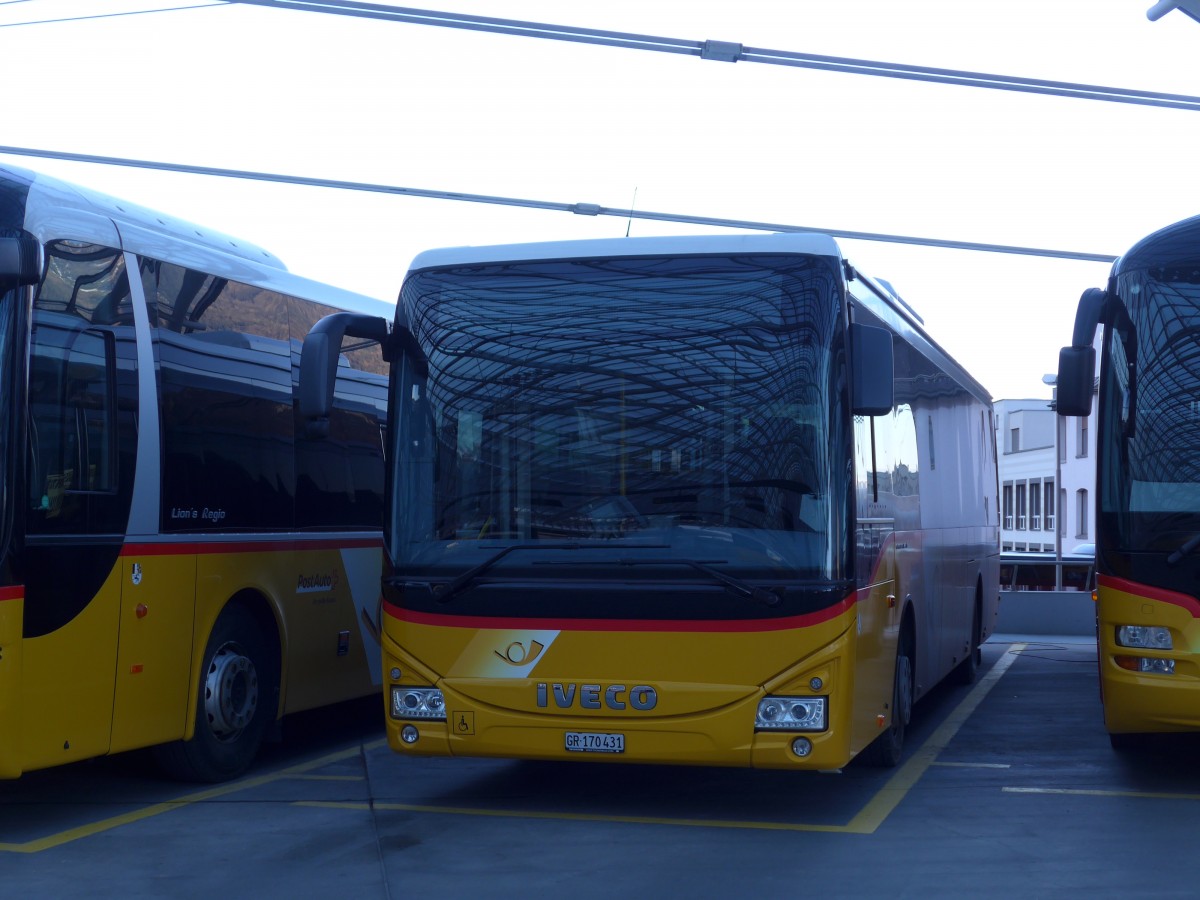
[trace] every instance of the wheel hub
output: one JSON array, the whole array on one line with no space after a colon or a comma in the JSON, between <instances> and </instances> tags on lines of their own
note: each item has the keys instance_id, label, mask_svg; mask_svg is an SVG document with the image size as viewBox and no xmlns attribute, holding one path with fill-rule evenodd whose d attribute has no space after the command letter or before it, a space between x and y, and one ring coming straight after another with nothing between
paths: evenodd
<instances>
[{"instance_id":1,"label":"wheel hub","mask_svg":"<svg viewBox=\"0 0 1200 900\"><path fill-rule=\"evenodd\" d=\"M237 647L227 643L214 654L207 674L205 688L205 709L208 721L214 735L221 740L233 739L251 722L256 711L259 698L258 676L252 660L241 653Z\"/></svg>"}]
</instances>

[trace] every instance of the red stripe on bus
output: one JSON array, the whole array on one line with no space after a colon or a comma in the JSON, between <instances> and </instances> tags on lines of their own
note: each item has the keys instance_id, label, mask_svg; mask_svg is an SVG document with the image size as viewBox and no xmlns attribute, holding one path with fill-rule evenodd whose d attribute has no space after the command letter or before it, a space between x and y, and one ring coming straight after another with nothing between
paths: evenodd
<instances>
[{"instance_id":1,"label":"red stripe on bus","mask_svg":"<svg viewBox=\"0 0 1200 900\"><path fill-rule=\"evenodd\" d=\"M853 594L841 601L817 612L773 619L733 620L665 620L525 618L499 618L419 612L402 608L387 602L383 604L385 613L396 620L413 624L448 627L490 629L524 629L574 631L654 632L697 632L720 633L782 631L812 626L834 619L851 609L855 601Z\"/></svg>"},{"instance_id":2,"label":"red stripe on bus","mask_svg":"<svg viewBox=\"0 0 1200 900\"><path fill-rule=\"evenodd\" d=\"M1200 601L1193 597L1180 593L1131 581L1113 576L1099 575L1098 580L1099 586L1178 606L1186 610L1195 618L1200 618Z\"/></svg>"},{"instance_id":3,"label":"red stripe on bus","mask_svg":"<svg viewBox=\"0 0 1200 900\"><path fill-rule=\"evenodd\" d=\"M22 599L24 596L24 589L23 585L17 585L15 586L0 587L0 601Z\"/></svg>"},{"instance_id":4,"label":"red stripe on bus","mask_svg":"<svg viewBox=\"0 0 1200 900\"><path fill-rule=\"evenodd\" d=\"M382 539L359 539L342 541L334 539L317 539L313 540L274 540L257 542L236 540L228 541L134 543L124 544L120 555L124 557L133 556L190 555L293 551L306 551L336 549L382 548Z\"/></svg>"}]
</instances>

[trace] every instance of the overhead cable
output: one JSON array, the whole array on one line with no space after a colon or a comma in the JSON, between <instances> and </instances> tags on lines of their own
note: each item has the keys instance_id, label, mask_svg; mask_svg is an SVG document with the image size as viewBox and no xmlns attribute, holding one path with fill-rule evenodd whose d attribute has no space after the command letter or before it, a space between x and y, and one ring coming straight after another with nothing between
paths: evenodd
<instances>
[{"instance_id":1,"label":"overhead cable","mask_svg":"<svg viewBox=\"0 0 1200 900\"><path fill-rule=\"evenodd\" d=\"M1200 111L1200 96L1187 95L1029 78L788 51L746 47L739 43L709 40L699 41L657 36L391 6L345 0L230 0L231 3L480 31L515 36L587 43L631 49L689 55L715 61L760 63L981 88Z\"/></svg>"},{"instance_id":2,"label":"overhead cable","mask_svg":"<svg viewBox=\"0 0 1200 900\"><path fill-rule=\"evenodd\" d=\"M0 23L0 28L9 28L38 25L60 24L99 19L107 19L127 17L138 15L189 10L217 6L228 5L227 0L212 0L212 2L187 5L174 6L106 13L100 13L34 20L29 20L18 22ZM9 0L1 5L8 5L22 0Z\"/></svg>"},{"instance_id":3,"label":"overhead cable","mask_svg":"<svg viewBox=\"0 0 1200 900\"><path fill-rule=\"evenodd\" d=\"M1115 255L913 236L855 231L841 229L609 207L591 203L570 203L357 182L341 180L111 157L7 146L0 146L0 153L103 165L131 167L200 175L442 200L468 202L556 211L588 216L603 216L771 232L818 233L850 240L895 243L943 248L1106 263L1114 261Z\"/></svg>"}]
</instances>

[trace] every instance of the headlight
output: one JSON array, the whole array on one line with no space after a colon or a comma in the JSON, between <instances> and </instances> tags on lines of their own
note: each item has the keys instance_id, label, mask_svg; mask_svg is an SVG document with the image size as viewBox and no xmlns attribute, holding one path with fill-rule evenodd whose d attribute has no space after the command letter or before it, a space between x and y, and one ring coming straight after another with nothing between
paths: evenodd
<instances>
[{"instance_id":1,"label":"headlight","mask_svg":"<svg viewBox=\"0 0 1200 900\"><path fill-rule=\"evenodd\" d=\"M440 689L423 687L408 687L395 685L391 689L391 714L393 718L404 719L446 720L444 695Z\"/></svg>"},{"instance_id":2,"label":"headlight","mask_svg":"<svg viewBox=\"0 0 1200 900\"><path fill-rule=\"evenodd\" d=\"M759 702L755 724L756 730L824 731L826 727L826 697L772 697L768 696Z\"/></svg>"},{"instance_id":3,"label":"headlight","mask_svg":"<svg viewBox=\"0 0 1200 900\"><path fill-rule=\"evenodd\" d=\"M1116 643L1121 646L1137 648L1167 650L1173 649L1173 642L1169 629L1158 626L1121 625L1116 628Z\"/></svg>"}]
</instances>

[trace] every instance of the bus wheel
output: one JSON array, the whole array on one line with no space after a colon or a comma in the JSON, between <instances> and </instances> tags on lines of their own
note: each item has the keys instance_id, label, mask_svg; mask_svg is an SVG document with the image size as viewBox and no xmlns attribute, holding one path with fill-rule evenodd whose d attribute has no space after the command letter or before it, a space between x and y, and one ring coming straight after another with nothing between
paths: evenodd
<instances>
[{"instance_id":1,"label":"bus wheel","mask_svg":"<svg viewBox=\"0 0 1200 900\"><path fill-rule=\"evenodd\" d=\"M269 663L271 656L259 625L244 607L233 605L223 611L213 628L206 648L199 690L194 737L188 741L179 741L156 748L159 763L173 777L191 781L218 782L237 777L248 769L258 751L268 724L274 717L277 673Z\"/></svg>"},{"instance_id":2,"label":"bus wheel","mask_svg":"<svg viewBox=\"0 0 1200 900\"><path fill-rule=\"evenodd\" d=\"M901 758L906 728L910 720L913 706L913 657L911 637L906 627L902 632L897 651L894 677L891 721L888 728L873 741L862 754L864 761L871 766L891 768L897 766Z\"/></svg>"},{"instance_id":3,"label":"bus wheel","mask_svg":"<svg viewBox=\"0 0 1200 900\"><path fill-rule=\"evenodd\" d=\"M1119 752L1136 751L1144 749L1147 745L1146 735L1139 733L1109 733L1110 746L1115 750Z\"/></svg>"}]
</instances>

